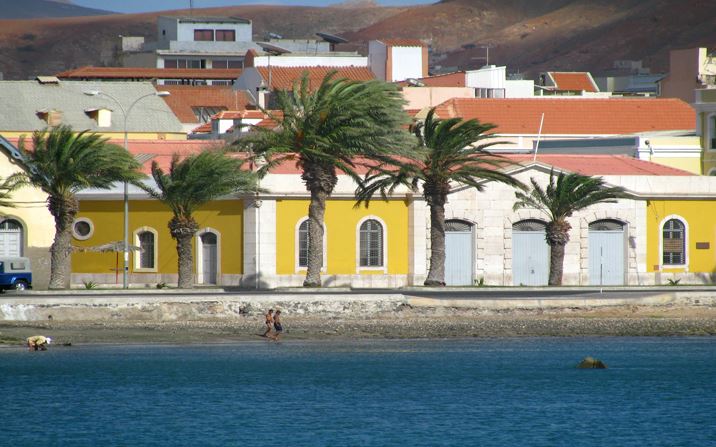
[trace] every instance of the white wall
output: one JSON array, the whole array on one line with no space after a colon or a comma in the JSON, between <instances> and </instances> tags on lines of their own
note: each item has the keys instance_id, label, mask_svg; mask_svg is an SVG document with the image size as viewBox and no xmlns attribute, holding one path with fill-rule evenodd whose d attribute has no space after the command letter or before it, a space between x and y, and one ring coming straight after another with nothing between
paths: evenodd
<instances>
[{"instance_id":1,"label":"white wall","mask_svg":"<svg viewBox=\"0 0 716 447\"><path fill-rule=\"evenodd\" d=\"M388 80L393 82L400 81L410 78L419 78L423 77L423 47L391 47L390 49L392 56L392 73L388 73Z\"/></svg>"},{"instance_id":2,"label":"white wall","mask_svg":"<svg viewBox=\"0 0 716 447\"><path fill-rule=\"evenodd\" d=\"M534 80L505 80L505 88L506 98L528 98L534 96Z\"/></svg>"},{"instance_id":3,"label":"white wall","mask_svg":"<svg viewBox=\"0 0 716 447\"><path fill-rule=\"evenodd\" d=\"M281 56L256 56L254 59L254 67L265 67L269 65L276 67L313 67L317 66L334 67L368 67L368 58L363 56L351 56L311 55L296 55L288 54Z\"/></svg>"},{"instance_id":4,"label":"white wall","mask_svg":"<svg viewBox=\"0 0 716 447\"><path fill-rule=\"evenodd\" d=\"M178 23L176 38L169 40L188 41L194 41L194 29L201 29L224 30L235 30L235 37L237 42L244 42L252 40L252 24L230 23Z\"/></svg>"},{"instance_id":5,"label":"white wall","mask_svg":"<svg viewBox=\"0 0 716 447\"><path fill-rule=\"evenodd\" d=\"M505 88L506 74L506 67L489 66L476 70L466 71L466 86L474 88Z\"/></svg>"}]
</instances>

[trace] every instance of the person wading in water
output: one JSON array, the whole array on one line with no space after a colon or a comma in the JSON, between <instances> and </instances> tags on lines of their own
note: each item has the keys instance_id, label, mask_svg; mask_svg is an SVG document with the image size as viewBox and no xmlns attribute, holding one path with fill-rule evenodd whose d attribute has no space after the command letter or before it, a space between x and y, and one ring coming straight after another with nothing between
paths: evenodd
<instances>
[{"instance_id":1,"label":"person wading in water","mask_svg":"<svg viewBox=\"0 0 716 447\"><path fill-rule=\"evenodd\" d=\"M268 337L273 328L274 322L273 311L274 313L273 309L269 309L267 313L265 315L265 321L266 329L262 336L264 337Z\"/></svg>"}]
</instances>

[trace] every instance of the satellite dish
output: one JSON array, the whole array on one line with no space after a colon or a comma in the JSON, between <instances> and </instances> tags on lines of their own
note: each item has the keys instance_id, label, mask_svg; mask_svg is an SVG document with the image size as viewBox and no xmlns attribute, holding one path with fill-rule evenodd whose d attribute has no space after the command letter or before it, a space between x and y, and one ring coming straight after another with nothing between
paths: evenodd
<instances>
[{"instance_id":1,"label":"satellite dish","mask_svg":"<svg viewBox=\"0 0 716 447\"><path fill-rule=\"evenodd\" d=\"M348 43L347 39L334 35L326 33L320 32L319 32L315 34L320 37L324 40L332 44Z\"/></svg>"},{"instance_id":2,"label":"satellite dish","mask_svg":"<svg viewBox=\"0 0 716 447\"><path fill-rule=\"evenodd\" d=\"M260 46L264 52L268 53L271 55L279 55L289 53L291 53L291 51L285 48L266 42L256 42L256 44Z\"/></svg>"},{"instance_id":3,"label":"satellite dish","mask_svg":"<svg viewBox=\"0 0 716 447\"><path fill-rule=\"evenodd\" d=\"M279 34L270 32L269 31L268 36L269 38L274 39L283 39L283 36Z\"/></svg>"}]
</instances>

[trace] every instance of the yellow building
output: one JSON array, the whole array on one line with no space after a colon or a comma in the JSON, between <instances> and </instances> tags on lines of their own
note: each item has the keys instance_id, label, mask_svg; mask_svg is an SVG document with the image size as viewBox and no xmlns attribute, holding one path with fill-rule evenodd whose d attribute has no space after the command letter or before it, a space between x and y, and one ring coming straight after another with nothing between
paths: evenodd
<instances>
[{"instance_id":1,"label":"yellow building","mask_svg":"<svg viewBox=\"0 0 716 447\"><path fill-rule=\"evenodd\" d=\"M121 239L123 227L122 216L123 204L121 200L82 200L73 230L74 244L79 250L72 258L73 283L78 284L91 281L100 284L122 284L123 255ZM206 205L195 212L194 217L199 225L193 248L197 284L238 284L243 271L243 202L239 200L219 200ZM171 236L167 225L173 214L165 205L155 200L131 200L129 204L130 213L129 220L130 244L142 251L133 250L129 260L130 283L150 285L176 282L178 261L175 241Z\"/></svg>"},{"instance_id":2,"label":"yellow building","mask_svg":"<svg viewBox=\"0 0 716 447\"><path fill-rule=\"evenodd\" d=\"M12 192L11 200L16 207L0 207L0 256L24 256L30 258L33 271L33 287L37 289L46 289L49 282L50 266L49 250L54 238L55 229L54 220L47 208L47 195L37 188L29 187L24 187ZM21 156L14 146L0 136L0 181L24 169Z\"/></svg>"},{"instance_id":3,"label":"yellow building","mask_svg":"<svg viewBox=\"0 0 716 447\"><path fill-rule=\"evenodd\" d=\"M647 260L647 272L654 273L657 283L665 283L670 279L679 279L686 283L716 283L716 222L713 217L716 213L716 197L710 199L694 200L647 200L647 237L648 241Z\"/></svg>"}]
</instances>

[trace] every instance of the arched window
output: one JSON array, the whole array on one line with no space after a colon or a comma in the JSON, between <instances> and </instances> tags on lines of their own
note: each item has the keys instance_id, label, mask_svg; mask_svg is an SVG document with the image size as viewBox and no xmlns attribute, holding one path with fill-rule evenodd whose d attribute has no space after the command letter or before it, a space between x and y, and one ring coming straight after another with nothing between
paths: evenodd
<instances>
[{"instance_id":1,"label":"arched window","mask_svg":"<svg viewBox=\"0 0 716 447\"><path fill-rule=\"evenodd\" d=\"M686 264L686 233L684 223L678 219L669 219L664 223L662 233L662 255L663 265L682 265Z\"/></svg>"},{"instance_id":2,"label":"arched window","mask_svg":"<svg viewBox=\"0 0 716 447\"><path fill-rule=\"evenodd\" d=\"M155 272L157 268L158 242L158 234L156 230L150 227L142 227L134 231L134 244L139 250L134 251L134 268L136 271Z\"/></svg>"},{"instance_id":3,"label":"arched window","mask_svg":"<svg viewBox=\"0 0 716 447\"><path fill-rule=\"evenodd\" d=\"M542 221L534 219L529 219L525 220L519 221L513 224L513 231L530 232L544 232L546 228L546 224Z\"/></svg>"},{"instance_id":4,"label":"arched window","mask_svg":"<svg viewBox=\"0 0 716 447\"><path fill-rule=\"evenodd\" d=\"M610 219L605 219L593 222L589 224L589 231L623 231L624 225L622 222Z\"/></svg>"},{"instance_id":5,"label":"arched window","mask_svg":"<svg viewBox=\"0 0 716 447\"><path fill-rule=\"evenodd\" d=\"M24 237L22 224L18 221L13 219L6 219L0 223L0 256L22 256L23 254Z\"/></svg>"},{"instance_id":6,"label":"arched window","mask_svg":"<svg viewBox=\"0 0 716 447\"><path fill-rule=\"evenodd\" d=\"M296 234L296 240L297 244L296 251L296 270L307 268L308 262L309 231L310 222L308 218L304 218L297 227ZM325 269L326 265L326 245L327 237L325 225L324 224L323 239L323 262L322 269Z\"/></svg>"},{"instance_id":7,"label":"arched window","mask_svg":"<svg viewBox=\"0 0 716 447\"><path fill-rule=\"evenodd\" d=\"M380 222L374 219L367 219L361 225L359 231L359 267L383 267L383 227Z\"/></svg>"},{"instance_id":8,"label":"arched window","mask_svg":"<svg viewBox=\"0 0 716 447\"><path fill-rule=\"evenodd\" d=\"M154 234L148 231L145 231L138 234L139 245L140 249L140 263L139 268L143 268L152 269L155 267L154 262L155 242Z\"/></svg>"}]
</instances>

